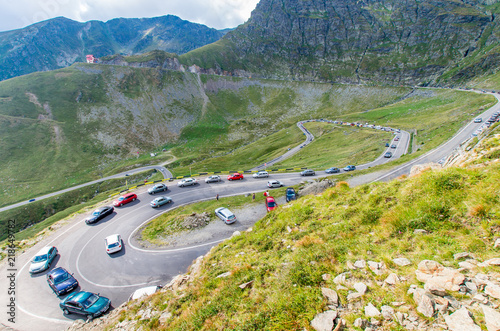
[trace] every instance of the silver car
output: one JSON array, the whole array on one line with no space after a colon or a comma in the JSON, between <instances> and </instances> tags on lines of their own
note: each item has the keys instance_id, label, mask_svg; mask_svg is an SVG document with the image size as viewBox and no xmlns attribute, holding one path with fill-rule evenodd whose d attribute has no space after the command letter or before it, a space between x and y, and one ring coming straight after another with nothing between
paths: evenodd
<instances>
[{"instance_id":1,"label":"silver car","mask_svg":"<svg viewBox=\"0 0 500 331\"><path fill-rule=\"evenodd\" d=\"M148 193L150 194L154 194L160 192L167 191L167 189L168 189L166 184L160 183L162 184L157 184L152 187L148 189Z\"/></svg>"},{"instance_id":2,"label":"silver car","mask_svg":"<svg viewBox=\"0 0 500 331\"><path fill-rule=\"evenodd\" d=\"M215 214L222 220L227 224L231 224L235 222L236 222L236 216L228 209L224 207L220 207L215 210Z\"/></svg>"},{"instance_id":3,"label":"silver car","mask_svg":"<svg viewBox=\"0 0 500 331\"><path fill-rule=\"evenodd\" d=\"M218 175L212 175L210 176L205 179L205 183L218 182L222 181L221 180L221 177Z\"/></svg>"},{"instance_id":4,"label":"silver car","mask_svg":"<svg viewBox=\"0 0 500 331\"><path fill-rule=\"evenodd\" d=\"M196 179L192 178L185 178L180 181L179 181L177 185L180 187L182 187L194 185L197 183Z\"/></svg>"},{"instance_id":5,"label":"silver car","mask_svg":"<svg viewBox=\"0 0 500 331\"><path fill-rule=\"evenodd\" d=\"M267 186L270 188L272 188L281 187L285 185L281 182L277 180L270 180L272 181L268 181Z\"/></svg>"},{"instance_id":6,"label":"silver car","mask_svg":"<svg viewBox=\"0 0 500 331\"><path fill-rule=\"evenodd\" d=\"M269 177L269 173L266 171L260 171L258 172L253 174L252 177L255 178L265 178Z\"/></svg>"}]
</instances>

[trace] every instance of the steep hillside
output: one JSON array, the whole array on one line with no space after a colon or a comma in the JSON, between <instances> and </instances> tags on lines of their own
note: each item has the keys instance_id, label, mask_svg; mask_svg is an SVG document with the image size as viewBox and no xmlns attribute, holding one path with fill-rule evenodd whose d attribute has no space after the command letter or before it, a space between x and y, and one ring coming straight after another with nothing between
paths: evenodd
<instances>
[{"instance_id":1,"label":"steep hillside","mask_svg":"<svg viewBox=\"0 0 500 331\"><path fill-rule=\"evenodd\" d=\"M242 70L254 76L356 83L417 84L427 85L438 82L442 84L462 83L476 76L499 70L498 45L500 39L497 15L499 11L498 1L460 1L438 0L427 1L371 0L285 1L261 0L247 22L228 34L221 40L181 56L182 62L222 71L238 72Z\"/></svg>"},{"instance_id":2,"label":"steep hillside","mask_svg":"<svg viewBox=\"0 0 500 331\"><path fill-rule=\"evenodd\" d=\"M18 76L37 71L46 71L66 67L76 62L85 62L85 55L90 54L99 57L115 54L122 54L127 55L140 54L154 50L161 50L173 53L182 54L218 40L228 31L220 31L201 25L182 20L175 16L168 15L163 17L132 19L118 18L106 22L92 21L81 23L60 17L37 23L22 29L4 32L0 32L0 80Z\"/></svg>"},{"instance_id":3,"label":"steep hillside","mask_svg":"<svg viewBox=\"0 0 500 331\"><path fill-rule=\"evenodd\" d=\"M292 82L255 80L198 75L184 72L113 66L80 64L48 73L37 73L0 82L0 142L0 155L5 161L0 166L0 181L3 187L1 204L7 204L110 174L119 168L152 162L148 153L171 147L180 160L178 165L188 165L203 158L224 155L241 146L247 144L282 128L295 124L297 120L312 116L335 115L373 108L393 102L406 94L409 89L358 87Z\"/></svg>"},{"instance_id":4,"label":"steep hillside","mask_svg":"<svg viewBox=\"0 0 500 331\"><path fill-rule=\"evenodd\" d=\"M124 304L106 316L90 323L77 322L70 330L297 330L367 330L492 330L498 327L500 296L498 248L500 244L498 229L500 225L500 164L498 159L499 139L497 124L492 133L464 157L460 167L442 168L438 165L423 167L409 178L400 178L388 183L374 183L351 188L343 181L321 194L305 196L268 214L246 232L238 233L195 261L187 274L175 277L160 293Z\"/></svg>"}]
</instances>

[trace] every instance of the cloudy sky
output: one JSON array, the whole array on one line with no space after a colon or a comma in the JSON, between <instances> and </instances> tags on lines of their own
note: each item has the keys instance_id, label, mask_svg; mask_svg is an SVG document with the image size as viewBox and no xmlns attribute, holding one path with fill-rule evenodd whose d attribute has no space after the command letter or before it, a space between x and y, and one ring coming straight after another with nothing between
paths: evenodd
<instances>
[{"instance_id":1,"label":"cloudy sky","mask_svg":"<svg viewBox=\"0 0 500 331\"><path fill-rule=\"evenodd\" d=\"M136 18L161 16L170 14L192 22L200 23L217 29L232 28L245 22L249 17L259 0L14 0L16 1L2 0L0 7L0 31L6 31L21 28L46 19L62 16L81 22L92 20L106 21L117 17Z\"/></svg>"}]
</instances>

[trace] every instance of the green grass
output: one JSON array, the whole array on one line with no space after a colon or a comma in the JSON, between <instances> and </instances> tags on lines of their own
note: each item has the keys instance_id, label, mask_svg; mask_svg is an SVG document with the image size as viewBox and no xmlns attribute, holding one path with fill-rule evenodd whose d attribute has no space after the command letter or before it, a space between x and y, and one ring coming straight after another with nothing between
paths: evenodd
<instances>
[{"instance_id":1,"label":"green grass","mask_svg":"<svg viewBox=\"0 0 500 331\"><path fill-rule=\"evenodd\" d=\"M273 166L273 168L296 168L306 167L318 170L335 166L342 167L348 164L361 164L372 161L381 155L385 148L385 143L390 142L393 135L387 132L370 129L336 125L319 122L311 122L304 125L315 137L314 141L294 156Z\"/></svg>"},{"instance_id":2,"label":"green grass","mask_svg":"<svg viewBox=\"0 0 500 331\"><path fill-rule=\"evenodd\" d=\"M170 244L164 239L168 236L178 233L188 233L192 230L182 226L182 223L186 217L194 213L200 214L205 212L209 213L211 217L211 221L221 221L214 213L214 210L219 207L227 207L233 210L247 205L253 203L252 196L235 196L233 197L225 197L221 198L217 202L216 199L203 201L179 207L162 214L146 225L140 231L140 239L146 242L161 246ZM261 194L256 194L255 205L264 204L264 196ZM284 195L284 189L279 189L272 192L277 197Z\"/></svg>"}]
</instances>

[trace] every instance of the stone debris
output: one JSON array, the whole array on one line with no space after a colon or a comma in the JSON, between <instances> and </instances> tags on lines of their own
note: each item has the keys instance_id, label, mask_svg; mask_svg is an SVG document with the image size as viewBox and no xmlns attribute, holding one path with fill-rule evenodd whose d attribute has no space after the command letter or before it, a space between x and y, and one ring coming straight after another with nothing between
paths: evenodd
<instances>
[{"instance_id":1,"label":"stone debris","mask_svg":"<svg viewBox=\"0 0 500 331\"><path fill-rule=\"evenodd\" d=\"M396 258L392 260L396 265L401 266L406 266L411 264L411 261L406 258Z\"/></svg>"},{"instance_id":2,"label":"stone debris","mask_svg":"<svg viewBox=\"0 0 500 331\"><path fill-rule=\"evenodd\" d=\"M329 310L322 313L317 314L311 322L311 327L312 327L317 331L332 331L335 325L335 320L337 317L337 312L333 310Z\"/></svg>"},{"instance_id":3,"label":"stone debris","mask_svg":"<svg viewBox=\"0 0 500 331\"><path fill-rule=\"evenodd\" d=\"M358 260L354 263L354 267L358 269L362 269L366 268L366 261L364 260Z\"/></svg>"},{"instance_id":4,"label":"stone debris","mask_svg":"<svg viewBox=\"0 0 500 331\"><path fill-rule=\"evenodd\" d=\"M369 303L364 309L365 315L368 317L377 317L381 315L380 311L371 303Z\"/></svg>"},{"instance_id":5,"label":"stone debris","mask_svg":"<svg viewBox=\"0 0 500 331\"><path fill-rule=\"evenodd\" d=\"M444 317L449 330L454 331L479 331L482 329L477 325L476 325L470 315L469 311L464 307L458 310L452 314Z\"/></svg>"},{"instance_id":6,"label":"stone debris","mask_svg":"<svg viewBox=\"0 0 500 331\"><path fill-rule=\"evenodd\" d=\"M385 266L383 262L380 262L368 261L368 265L371 270L377 275L381 275L383 274L385 270Z\"/></svg>"},{"instance_id":7,"label":"stone debris","mask_svg":"<svg viewBox=\"0 0 500 331\"><path fill-rule=\"evenodd\" d=\"M331 289L327 288L321 288L321 289L323 296L327 298L329 306L330 305L332 305L337 306L339 303L339 298L337 292Z\"/></svg>"},{"instance_id":8,"label":"stone debris","mask_svg":"<svg viewBox=\"0 0 500 331\"><path fill-rule=\"evenodd\" d=\"M500 313L494 309L485 305L481 306L483 312L486 326L488 331L496 331L500 330Z\"/></svg>"},{"instance_id":9,"label":"stone debris","mask_svg":"<svg viewBox=\"0 0 500 331\"><path fill-rule=\"evenodd\" d=\"M353 284L353 287L359 294L364 295L366 293L367 289L368 288L366 284L360 282Z\"/></svg>"},{"instance_id":10,"label":"stone debris","mask_svg":"<svg viewBox=\"0 0 500 331\"><path fill-rule=\"evenodd\" d=\"M400 279L397 274L393 273L391 273L384 281L385 284L391 285L395 285L399 283L400 283Z\"/></svg>"}]
</instances>

